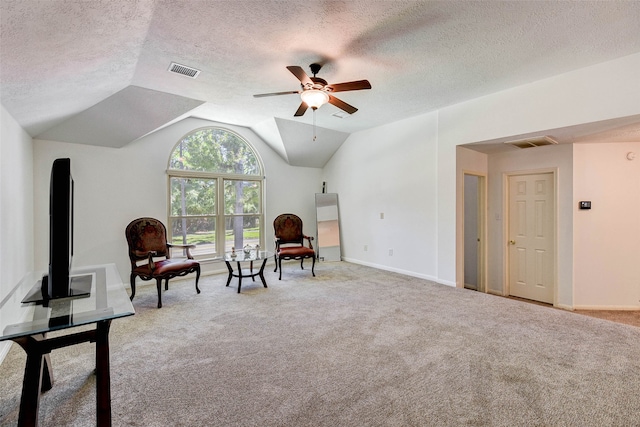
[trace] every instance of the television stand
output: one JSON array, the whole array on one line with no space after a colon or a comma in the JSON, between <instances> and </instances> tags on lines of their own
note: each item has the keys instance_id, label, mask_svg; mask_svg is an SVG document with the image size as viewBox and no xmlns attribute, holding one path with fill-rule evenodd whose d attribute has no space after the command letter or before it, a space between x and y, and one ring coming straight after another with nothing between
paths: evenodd
<instances>
[{"instance_id":1,"label":"television stand","mask_svg":"<svg viewBox=\"0 0 640 427\"><path fill-rule=\"evenodd\" d=\"M20 295L33 287L33 283L40 280L41 274L33 273L26 276L20 283L0 304L0 309L8 305L16 309L14 318L19 319L18 323L6 325L0 332L0 341L11 340L20 345L27 354L18 420L18 427L28 427L37 426L40 391L51 389L53 385L53 373L50 357L51 352L60 348L88 342L95 343L96 365L96 422L98 427L108 427L112 425L111 414L111 397L109 351L109 329L113 319L134 315L135 311L115 265L109 264L77 269L74 275L91 277L91 292L83 298L72 297L49 300L48 305L12 303L14 294ZM95 325L95 328L78 331L73 328L84 325ZM55 336L49 337L47 333L57 331Z\"/></svg>"},{"instance_id":2,"label":"television stand","mask_svg":"<svg viewBox=\"0 0 640 427\"><path fill-rule=\"evenodd\" d=\"M69 295L64 297L57 297L53 298L47 295L48 283L48 276L46 275L42 276L42 281L38 281L22 300L21 303L29 303L44 304L51 300L54 300L66 298L80 298L90 296L92 281L92 274L84 274L86 275L71 276L70 278Z\"/></svg>"}]
</instances>

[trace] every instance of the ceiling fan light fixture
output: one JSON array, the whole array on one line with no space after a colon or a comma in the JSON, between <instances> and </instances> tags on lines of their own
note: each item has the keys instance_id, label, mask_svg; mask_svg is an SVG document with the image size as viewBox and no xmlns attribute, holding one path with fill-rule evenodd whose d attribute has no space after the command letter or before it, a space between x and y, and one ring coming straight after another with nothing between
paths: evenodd
<instances>
[{"instance_id":1,"label":"ceiling fan light fixture","mask_svg":"<svg viewBox=\"0 0 640 427\"><path fill-rule=\"evenodd\" d=\"M301 94L301 99L306 105L314 110L325 104L329 102L329 95L325 92L321 90L315 89L304 90Z\"/></svg>"}]
</instances>

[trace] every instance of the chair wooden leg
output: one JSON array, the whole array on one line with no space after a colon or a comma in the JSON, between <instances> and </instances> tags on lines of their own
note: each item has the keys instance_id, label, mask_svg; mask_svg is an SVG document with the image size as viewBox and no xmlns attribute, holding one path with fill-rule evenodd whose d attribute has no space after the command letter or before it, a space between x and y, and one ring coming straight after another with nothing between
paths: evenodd
<instances>
[{"instance_id":1,"label":"chair wooden leg","mask_svg":"<svg viewBox=\"0 0 640 427\"><path fill-rule=\"evenodd\" d=\"M279 268L280 272L279 273L279 280L281 280L282 271L282 267L281 264L282 258L279 257L278 259L277 268Z\"/></svg>"},{"instance_id":2,"label":"chair wooden leg","mask_svg":"<svg viewBox=\"0 0 640 427\"><path fill-rule=\"evenodd\" d=\"M200 268L199 264L196 270L196 278L195 285L197 293L200 294L201 292L201 291L198 286L198 283L201 271Z\"/></svg>"},{"instance_id":3,"label":"chair wooden leg","mask_svg":"<svg viewBox=\"0 0 640 427\"><path fill-rule=\"evenodd\" d=\"M274 253L274 259L275 267L274 272L277 272L278 268L278 259L276 255Z\"/></svg>"},{"instance_id":4,"label":"chair wooden leg","mask_svg":"<svg viewBox=\"0 0 640 427\"><path fill-rule=\"evenodd\" d=\"M165 281L165 290L166 292L169 288L168 285L169 281L168 277Z\"/></svg>"},{"instance_id":5,"label":"chair wooden leg","mask_svg":"<svg viewBox=\"0 0 640 427\"><path fill-rule=\"evenodd\" d=\"M304 269L303 265L304 259L303 257L301 260L301 269Z\"/></svg>"},{"instance_id":6,"label":"chair wooden leg","mask_svg":"<svg viewBox=\"0 0 640 427\"><path fill-rule=\"evenodd\" d=\"M312 274L314 278L315 276L314 268L315 266L315 256L313 256L312 259Z\"/></svg>"},{"instance_id":7,"label":"chair wooden leg","mask_svg":"<svg viewBox=\"0 0 640 427\"><path fill-rule=\"evenodd\" d=\"M135 274L131 274L130 279L131 293L130 300L133 300L135 293L136 288L135 287L135 279L136 275Z\"/></svg>"},{"instance_id":8,"label":"chair wooden leg","mask_svg":"<svg viewBox=\"0 0 640 427\"><path fill-rule=\"evenodd\" d=\"M162 292L162 279L160 278L157 279L157 287L158 299L158 303L157 308L161 308L162 306L161 296Z\"/></svg>"}]
</instances>

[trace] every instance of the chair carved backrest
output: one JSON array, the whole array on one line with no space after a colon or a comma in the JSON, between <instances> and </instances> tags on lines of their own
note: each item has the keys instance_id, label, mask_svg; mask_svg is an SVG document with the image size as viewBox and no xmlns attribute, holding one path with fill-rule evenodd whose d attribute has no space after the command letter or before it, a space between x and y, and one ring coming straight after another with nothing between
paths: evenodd
<instances>
[{"instance_id":1,"label":"chair carved backrest","mask_svg":"<svg viewBox=\"0 0 640 427\"><path fill-rule=\"evenodd\" d=\"M303 240L305 237L302 231L303 224L301 219L297 215L291 214L280 214L274 221L274 231L276 240L278 244L303 244Z\"/></svg>"},{"instance_id":2,"label":"chair carved backrest","mask_svg":"<svg viewBox=\"0 0 640 427\"><path fill-rule=\"evenodd\" d=\"M129 247L129 256L131 263L131 273L130 277L131 293L130 299L133 300L135 293L135 280L137 276L143 280L155 280L158 294L158 308L162 308L162 295L161 282L165 280L165 290L168 290L169 279L179 276L183 276L195 272L196 276L195 285L197 293L201 293L198 284L200 275L200 265L188 251L196 245L177 245L167 242L166 228L162 222L154 218L145 217L132 220L124 231ZM187 259L179 258L171 259L170 248L182 247L186 252Z\"/></svg>"},{"instance_id":3,"label":"chair carved backrest","mask_svg":"<svg viewBox=\"0 0 640 427\"><path fill-rule=\"evenodd\" d=\"M144 217L133 221L127 226L126 235L129 247L129 255L132 265L136 264L139 261L148 259L149 253L154 253L154 256L170 258L170 252L167 245L166 233L166 229L163 223L153 218L148 218Z\"/></svg>"}]
</instances>

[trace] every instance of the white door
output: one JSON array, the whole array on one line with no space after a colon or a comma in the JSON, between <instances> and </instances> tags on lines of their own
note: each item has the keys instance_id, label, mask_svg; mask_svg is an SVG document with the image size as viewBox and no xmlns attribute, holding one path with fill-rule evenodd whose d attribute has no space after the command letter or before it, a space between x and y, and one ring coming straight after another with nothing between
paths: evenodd
<instances>
[{"instance_id":1,"label":"white door","mask_svg":"<svg viewBox=\"0 0 640 427\"><path fill-rule=\"evenodd\" d=\"M509 262L509 295L553 304L555 268L555 219L554 196L554 175L550 173L527 175L517 175L509 177L509 230L508 234Z\"/></svg>"}]
</instances>

